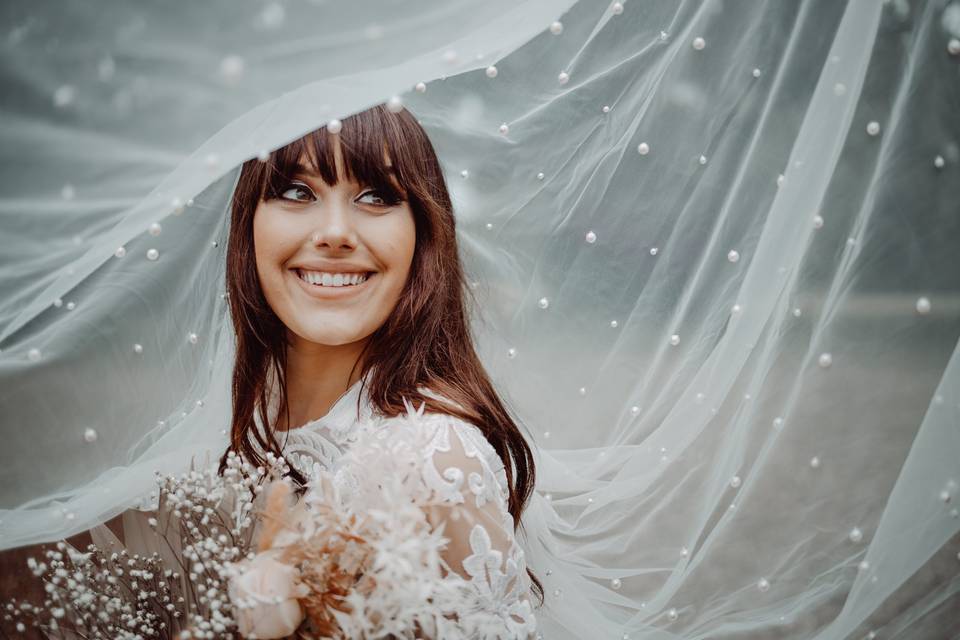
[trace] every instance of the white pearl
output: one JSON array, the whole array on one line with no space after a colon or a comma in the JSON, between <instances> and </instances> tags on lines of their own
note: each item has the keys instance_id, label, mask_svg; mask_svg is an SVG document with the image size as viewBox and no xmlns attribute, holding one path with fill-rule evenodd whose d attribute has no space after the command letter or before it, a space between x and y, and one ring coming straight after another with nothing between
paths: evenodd
<instances>
[{"instance_id":1,"label":"white pearl","mask_svg":"<svg viewBox=\"0 0 960 640\"><path fill-rule=\"evenodd\" d=\"M403 104L401 98L398 96L391 96L387 102L387 109L392 113L400 113L403 109Z\"/></svg>"},{"instance_id":2,"label":"white pearl","mask_svg":"<svg viewBox=\"0 0 960 640\"><path fill-rule=\"evenodd\" d=\"M143 352L143 348L141 344L137 343L133 345L133 349L136 354L140 354Z\"/></svg>"},{"instance_id":3,"label":"white pearl","mask_svg":"<svg viewBox=\"0 0 960 640\"><path fill-rule=\"evenodd\" d=\"M183 203L179 197L174 197L171 202L171 206L173 210L173 215L179 215L183 213L184 207Z\"/></svg>"},{"instance_id":4,"label":"white pearl","mask_svg":"<svg viewBox=\"0 0 960 640\"><path fill-rule=\"evenodd\" d=\"M508 133L509 129L508 125L506 123L502 123L499 128L499 132L502 134L506 135Z\"/></svg>"},{"instance_id":5,"label":"white pearl","mask_svg":"<svg viewBox=\"0 0 960 640\"><path fill-rule=\"evenodd\" d=\"M872 136L876 136L880 131L880 127L879 123L875 121L868 122L866 129L867 133Z\"/></svg>"},{"instance_id":6,"label":"white pearl","mask_svg":"<svg viewBox=\"0 0 960 640\"><path fill-rule=\"evenodd\" d=\"M585 396L587 392L587 391L585 387L580 387L582 388L579 388L578 392L581 396Z\"/></svg>"},{"instance_id":7,"label":"white pearl","mask_svg":"<svg viewBox=\"0 0 960 640\"><path fill-rule=\"evenodd\" d=\"M63 304L62 299L58 298L54 300L52 304L53 306L58 308L62 306Z\"/></svg>"},{"instance_id":8,"label":"white pearl","mask_svg":"<svg viewBox=\"0 0 960 640\"><path fill-rule=\"evenodd\" d=\"M563 27L562 23L558 21L554 21L549 28L550 32L555 35L559 35L563 32Z\"/></svg>"},{"instance_id":9,"label":"white pearl","mask_svg":"<svg viewBox=\"0 0 960 640\"><path fill-rule=\"evenodd\" d=\"M543 435L543 436L545 439L549 439L550 437L550 431L545 431Z\"/></svg>"},{"instance_id":10,"label":"white pearl","mask_svg":"<svg viewBox=\"0 0 960 640\"><path fill-rule=\"evenodd\" d=\"M461 177L466 179L467 178L469 177L469 173L468 170L465 169L460 172Z\"/></svg>"},{"instance_id":11,"label":"white pearl","mask_svg":"<svg viewBox=\"0 0 960 640\"><path fill-rule=\"evenodd\" d=\"M668 618L672 621L676 621L678 618L678 613L676 609L675 608L671 608L668 612Z\"/></svg>"},{"instance_id":12,"label":"white pearl","mask_svg":"<svg viewBox=\"0 0 960 640\"><path fill-rule=\"evenodd\" d=\"M758 68L754 68L752 72L753 77L756 78L762 77L761 76L762 71Z\"/></svg>"},{"instance_id":13,"label":"white pearl","mask_svg":"<svg viewBox=\"0 0 960 640\"><path fill-rule=\"evenodd\" d=\"M735 250L730 250L727 255L727 259L732 263L736 263L740 257L739 253Z\"/></svg>"},{"instance_id":14,"label":"white pearl","mask_svg":"<svg viewBox=\"0 0 960 640\"><path fill-rule=\"evenodd\" d=\"M659 249L656 247L652 247L649 252L651 254L649 255L656 256L658 253Z\"/></svg>"},{"instance_id":15,"label":"white pearl","mask_svg":"<svg viewBox=\"0 0 960 640\"><path fill-rule=\"evenodd\" d=\"M641 413L641 408L637 406L632 406L630 410L632 415L635 416L639 415L640 411Z\"/></svg>"},{"instance_id":16,"label":"white pearl","mask_svg":"<svg viewBox=\"0 0 960 640\"><path fill-rule=\"evenodd\" d=\"M686 557L689 555L689 551L684 545L681 550L681 555L682 557Z\"/></svg>"},{"instance_id":17,"label":"white pearl","mask_svg":"<svg viewBox=\"0 0 960 640\"><path fill-rule=\"evenodd\" d=\"M562 592L560 589L556 589L553 591L553 595L558 598L560 598L562 594Z\"/></svg>"},{"instance_id":18,"label":"white pearl","mask_svg":"<svg viewBox=\"0 0 960 640\"><path fill-rule=\"evenodd\" d=\"M761 592L765 592L769 590L770 586L769 582L766 578L762 578L757 582L757 587Z\"/></svg>"},{"instance_id":19,"label":"white pearl","mask_svg":"<svg viewBox=\"0 0 960 640\"><path fill-rule=\"evenodd\" d=\"M41 359L41 353L39 349L35 348L30 348L27 354L28 360L36 362Z\"/></svg>"},{"instance_id":20,"label":"white pearl","mask_svg":"<svg viewBox=\"0 0 960 640\"><path fill-rule=\"evenodd\" d=\"M732 308L732 313L737 314L735 313L739 313L742 310L741 305L737 304L734 304Z\"/></svg>"},{"instance_id":21,"label":"white pearl","mask_svg":"<svg viewBox=\"0 0 960 640\"><path fill-rule=\"evenodd\" d=\"M949 54L956 56L960 54L960 39L955 38L951 38L948 42L947 49Z\"/></svg>"},{"instance_id":22,"label":"white pearl","mask_svg":"<svg viewBox=\"0 0 960 640\"><path fill-rule=\"evenodd\" d=\"M66 184L61 190L61 195L62 199L67 200L72 200L75 196L75 188L70 184Z\"/></svg>"},{"instance_id":23,"label":"white pearl","mask_svg":"<svg viewBox=\"0 0 960 640\"><path fill-rule=\"evenodd\" d=\"M934 164L935 168L939 169L943 168L945 164L945 160L944 159L941 155L937 155L934 160Z\"/></svg>"},{"instance_id":24,"label":"white pearl","mask_svg":"<svg viewBox=\"0 0 960 640\"><path fill-rule=\"evenodd\" d=\"M784 423L784 421L782 417L776 417L773 421L773 427L778 430L782 429L782 427Z\"/></svg>"},{"instance_id":25,"label":"white pearl","mask_svg":"<svg viewBox=\"0 0 960 640\"><path fill-rule=\"evenodd\" d=\"M674 346L677 346L680 342L680 336L677 334L672 334L670 338L670 344Z\"/></svg>"},{"instance_id":26,"label":"white pearl","mask_svg":"<svg viewBox=\"0 0 960 640\"><path fill-rule=\"evenodd\" d=\"M802 314L801 308L797 307L798 308L794 308L792 314L796 317L800 317Z\"/></svg>"},{"instance_id":27,"label":"white pearl","mask_svg":"<svg viewBox=\"0 0 960 640\"><path fill-rule=\"evenodd\" d=\"M733 488L738 488L741 484L741 480L739 476L733 476L730 481L730 486Z\"/></svg>"},{"instance_id":28,"label":"white pearl","mask_svg":"<svg viewBox=\"0 0 960 640\"><path fill-rule=\"evenodd\" d=\"M198 338L197 334L193 333L189 333L188 336L188 341L192 344L197 344L198 342Z\"/></svg>"},{"instance_id":29,"label":"white pearl","mask_svg":"<svg viewBox=\"0 0 960 640\"><path fill-rule=\"evenodd\" d=\"M916 311L921 314L926 314L930 312L931 308L931 303L929 299L925 297L920 297L916 302Z\"/></svg>"},{"instance_id":30,"label":"white pearl","mask_svg":"<svg viewBox=\"0 0 960 640\"><path fill-rule=\"evenodd\" d=\"M591 230L590 232L589 230L585 236L586 243L594 244L597 238L595 233Z\"/></svg>"},{"instance_id":31,"label":"white pearl","mask_svg":"<svg viewBox=\"0 0 960 640\"><path fill-rule=\"evenodd\" d=\"M540 172L536 175L537 179L542 181L544 179L545 175L544 173Z\"/></svg>"},{"instance_id":32,"label":"white pearl","mask_svg":"<svg viewBox=\"0 0 960 640\"><path fill-rule=\"evenodd\" d=\"M443 55L443 59L446 63L451 64L457 61L458 55L455 50L446 50Z\"/></svg>"},{"instance_id":33,"label":"white pearl","mask_svg":"<svg viewBox=\"0 0 960 640\"><path fill-rule=\"evenodd\" d=\"M833 90L836 96L843 96L846 92L846 86L842 83L835 83Z\"/></svg>"},{"instance_id":34,"label":"white pearl","mask_svg":"<svg viewBox=\"0 0 960 640\"><path fill-rule=\"evenodd\" d=\"M222 59L220 66L220 71L223 77L229 81L236 81L243 75L245 67L244 59L236 55L230 55Z\"/></svg>"},{"instance_id":35,"label":"white pearl","mask_svg":"<svg viewBox=\"0 0 960 640\"><path fill-rule=\"evenodd\" d=\"M259 161L263 162L267 162L270 157L270 153L267 149L263 149L258 152L257 157Z\"/></svg>"},{"instance_id":36,"label":"white pearl","mask_svg":"<svg viewBox=\"0 0 960 640\"><path fill-rule=\"evenodd\" d=\"M696 394L696 401L698 404L702 403L705 398L705 394L701 392L700 392Z\"/></svg>"},{"instance_id":37,"label":"white pearl","mask_svg":"<svg viewBox=\"0 0 960 640\"><path fill-rule=\"evenodd\" d=\"M118 247L114 253L115 257L119 258L123 258L126 254L126 250L125 247L121 246L122 247Z\"/></svg>"},{"instance_id":38,"label":"white pearl","mask_svg":"<svg viewBox=\"0 0 960 640\"><path fill-rule=\"evenodd\" d=\"M98 436L97 432L92 428L86 428L83 435L84 440L88 443L92 443L96 441Z\"/></svg>"},{"instance_id":39,"label":"white pearl","mask_svg":"<svg viewBox=\"0 0 960 640\"><path fill-rule=\"evenodd\" d=\"M509 359L510 358L515 358L516 354L517 353L515 348L509 348L507 354Z\"/></svg>"},{"instance_id":40,"label":"white pearl","mask_svg":"<svg viewBox=\"0 0 960 640\"><path fill-rule=\"evenodd\" d=\"M617 328L618 326L618 321L616 320L611 320L610 325L611 328Z\"/></svg>"},{"instance_id":41,"label":"white pearl","mask_svg":"<svg viewBox=\"0 0 960 640\"><path fill-rule=\"evenodd\" d=\"M861 571L865 571L869 569L870 565L868 561L864 560L858 564L858 569Z\"/></svg>"},{"instance_id":42,"label":"white pearl","mask_svg":"<svg viewBox=\"0 0 960 640\"><path fill-rule=\"evenodd\" d=\"M420 93L424 93L426 90L426 84L422 82L418 82L415 86L415 90Z\"/></svg>"},{"instance_id":43,"label":"white pearl","mask_svg":"<svg viewBox=\"0 0 960 640\"><path fill-rule=\"evenodd\" d=\"M66 306L67 310L71 310L72 311L76 306L76 304L75 303L71 301L72 302L68 302Z\"/></svg>"},{"instance_id":44,"label":"white pearl","mask_svg":"<svg viewBox=\"0 0 960 640\"><path fill-rule=\"evenodd\" d=\"M326 125L327 131L332 134L337 134L341 132L342 128L342 122L337 119L331 119Z\"/></svg>"},{"instance_id":45,"label":"white pearl","mask_svg":"<svg viewBox=\"0 0 960 640\"><path fill-rule=\"evenodd\" d=\"M218 245L218 241L214 240L215 241L211 241L211 246L212 248L216 248L220 245Z\"/></svg>"},{"instance_id":46,"label":"white pearl","mask_svg":"<svg viewBox=\"0 0 960 640\"><path fill-rule=\"evenodd\" d=\"M103 82L109 82L115 74L115 62L109 55L100 60L98 64L98 77Z\"/></svg>"},{"instance_id":47,"label":"white pearl","mask_svg":"<svg viewBox=\"0 0 960 640\"><path fill-rule=\"evenodd\" d=\"M558 76L558 80L560 84L565 84L569 81L569 76L567 72L561 72Z\"/></svg>"},{"instance_id":48,"label":"white pearl","mask_svg":"<svg viewBox=\"0 0 960 640\"><path fill-rule=\"evenodd\" d=\"M818 361L819 366L823 368L827 368L831 366L832 362L832 356L829 352L825 352L820 355Z\"/></svg>"},{"instance_id":49,"label":"white pearl","mask_svg":"<svg viewBox=\"0 0 960 640\"><path fill-rule=\"evenodd\" d=\"M783 174L779 174L776 181L778 187L782 187L785 182L785 177Z\"/></svg>"},{"instance_id":50,"label":"white pearl","mask_svg":"<svg viewBox=\"0 0 960 640\"><path fill-rule=\"evenodd\" d=\"M821 216L817 215L813 217L813 225L815 229L819 229L823 228L824 220Z\"/></svg>"},{"instance_id":51,"label":"white pearl","mask_svg":"<svg viewBox=\"0 0 960 640\"><path fill-rule=\"evenodd\" d=\"M487 67L485 72L487 77L491 79L497 77L498 73L496 66L492 65Z\"/></svg>"},{"instance_id":52,"label":"white pearl","mask_svg":"<svg viewBox=\"0 0 960 640\"><path fill-rule=\"evenodd\" d=\"M648 143L643 142L638 145L637 151L641 155L647 155L650 150Z\"/></svg>"},{"instance_id":53,"label":"white pearl","mask_svg":"<svg viewBox=\"0 0 960 640\"><path fill-rule=\"evenodd\" d=\"M614 2L611 7L611 10L614 15L618 15L622 14L623 10L623 4L620 2Z\"/></svg>"},{"instance_id":54,"label":"white pearl","mask_svg":"<svg viewBox=\"0 0 960 640\"><path fill-rule=\"evenodd\" d=\"M542 309L547 309L549 305L549 300L545 297L541 297L538 302L538 306Z\"/></svg>"},{"instance_id":55,"label":"white pearl","mask_svg":"<svg viewBox=\"0 0 960 640\"><path fill-rule=\"evenodd\" d=\"M488 222L486 225L485 224L487 230L492 230L493 228L493 224Z\"/></svg>"},{"instance_id":56,"label":"white pearl","mask_svg":"<svg viewBox=\"0 0 960 640\"><path fill-rule=\"evenodd\" d=\"M150 225L149 230L149 234L153 236L159 236L162 230L161 224L155 222Z\"/></svg>"},{"instance_id":57,"label":"white pearl","mask_svg":"<svg viewBox=\"0 0 960 640\"><path fill-rule=\"evenodd\" d=\"M815 456L810 460L809 464L813 469L819 468L820 464L820 460L819 457Z\"/></svg>"},{"instance_id":58,"label":"white pearl","mask_svg":"<svg viewBox=\"0 0 960 640\"><path fill-rule=\"evenodd\" d=\"M693 40L692 46L696 50L701 50L705 48L705 41L702 37L698 37Z\"/></svg>"},{"instance_id":59,"label":"white pearl","mask_svg":"<svg viewBox=\"0 0 960 640\"><path fill-rule=\"evenodd\" d=\"M945 503L949 503L951 499L951 495L948 491L944 490L942 490L939 495L940 500Z\"/></svg>"},{"instance_id":60,"label":"white pearl","mask_svg":"<svg viewBox=\"0 0 960 640\"><path fill-rule=\"evenodd\" d=\"M702 155L701 154L699 158L699 162L701 165L705 165L707 163L707 159L706 156Z\"/></svg>"},{"instance_id":61,"label":"white pearl","mask_svg":"<svg viewBox=\"0 0 960 640\"><path fill-rule=\"evenodd\" d=\"M215 169L219 162L219 158L218 154L214 153L209 153L205 158L205 163L208 169Z\"/></svg>"},{"instance_id":62,"label":"white pearl","mask_svg":"<svg viewBox=\"0 0 960 640\"><path fill-rule=\"evenodd\" d=\"M610 107L606 105L602 107L602 112L605 113L609 113L610 109Z\"/></svg>"},{"instance_id":63,"label":"white pearl","mask_svg":"<svg viewBox=\"0 0 960 640\"><path fill-rule=\"evenodd\" d=\"M159 258L159 252L154 248L152 248L147 251L146 256L148 260L155 261Z\"/></svg>"},{"instance_id":64,"label":"white pearl","mask_svg":"<svg viewBox=\"0 0 960 640\"><path fill-rule=\"evenodd\" d=\"M53 101L55 106L59 108L66 107L74 101L76 95L76 91L74 87L70 85L61 85L54 93Z\"/></svg>"},{"instance_id":65,"label":"white pearl","mask_svg":"<svg viewBox=\"0 0 960 640\"><path fill-rule=\"evenodd\" d=\"M850 532L848 537L852 542L857 543L861 541L863 536L861 531L858 527L854 527Z\"/></svg>"},{"instance_id":66,"label":"white pearl","mask_svg":"<svg viewBox=\"0 0 960 640\"><path fill-rule=\"evenodd\" d=\"M622 584L621 580L619 578L615 578L611 580L611 586L614 590L618 590L621 588Z\"/></svg>"},{"instance_id":67,"label":"white pearl","mask_svg":"<svg viewBox=\"0 0 960 640\"><path fill-rule=\"evenodd\" d=\"M661 41L665 41L668 39L669 35L667 32L661 30L659 36Z\"/></svg>"}]
</instances>

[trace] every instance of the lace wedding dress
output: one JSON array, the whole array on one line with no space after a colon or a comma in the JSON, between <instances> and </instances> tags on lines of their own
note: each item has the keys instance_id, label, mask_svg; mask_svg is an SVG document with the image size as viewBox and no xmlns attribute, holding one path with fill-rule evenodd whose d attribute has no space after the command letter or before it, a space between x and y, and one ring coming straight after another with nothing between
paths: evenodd
<instances>
[{"instance_id":1,"label":"lace wedding dress","mask_svg":"<svg viewBox=\"0 0 960 640\"><path fill-rule=\"evenodd\" d=\"M428 519L434 527L444 523L444 534L450 541L442 555L454 573L449 579L466 581L475 592L483 612L472 612L484 616L485 638L531 638L536 632L536 618L532 611L531 586L523 550L514 533L514 520L507 508L508 486L503 462L480 430L474 425L446 414L412 413L418 427L426 430L428 446L423 450L423 480L446 505L428 514ZM412 417L383 417L370 404L361 381L357 381L334 404L325 416L290 430L278 432L277 437L287 462L308 475L316 468L333 469L339 457L367 430L389 428L391 421L408 420ZM457 515L453 515L453 505L460 505Z\"/></svg>"}]
</instances>

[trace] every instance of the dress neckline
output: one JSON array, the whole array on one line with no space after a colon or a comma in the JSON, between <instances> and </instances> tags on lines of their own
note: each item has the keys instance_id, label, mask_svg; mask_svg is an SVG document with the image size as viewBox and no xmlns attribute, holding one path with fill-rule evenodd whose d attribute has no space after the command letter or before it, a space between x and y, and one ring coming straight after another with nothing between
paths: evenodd
<instances>
[{"instance_id":1,"label":"dress neckline","mask_svg":"<svg viewBox=\"0 0 960 640\"><path fill-rule=\"evenodd\" d=\"M346 390L340 396L323 416L309 420L294 428L285 430L286 433L292 433L318 426L324 426L336 430L348 427L356 420L356 415L350 415L350 409L356 406L357 399L360 395L363 377L356 381ZM366 397L361 402L361 411L366 405Z\"/></svg>"},{"instance_id":2,"label":"dress neckline","mask_svg":"<svg viewBox=\"0 0 960 640\"><path fill-rule=\"evenodd\" d=\"M285 430L273 430L274 434L283 438L300 433L307 433L319 430L325 427L332 431L346 431L357 422L370 419L373 413L370 403L367 385L372 375L373 367L363 376L344 391L323 416L309 420L295 427ZM272 420L276 420L278 411L278 394L276 377L272 371L268 374L268 385L267 412ZM265 426L260 422L259 413L254 411L254 420L261 432L265 432Z\"/></svg>"}]
</instances>

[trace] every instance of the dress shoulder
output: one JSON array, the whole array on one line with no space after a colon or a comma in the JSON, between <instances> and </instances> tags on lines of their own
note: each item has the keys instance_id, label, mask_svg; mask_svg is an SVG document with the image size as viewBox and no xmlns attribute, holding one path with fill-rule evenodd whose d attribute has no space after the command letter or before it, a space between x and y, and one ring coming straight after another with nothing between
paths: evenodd
<instances>
[{"instance_id":1,"label":"dress shoulder","mask_svg":"<svg viewBox=\"0 0 960 640\"><path fill-rule=\"evenodd\" d=\"M514 534L514 520L508 509L509 494L503 462L478 426L451 415L439 413L424 413L422 404L417 411L408 403L406 414L395 418L418 432L423 462L421 472L424 482L440 503L427 510L427 518L435 528L441 526L449 544L442 555L452 574L451 579L461 580L470 589L477 604L475 611L462 613L460 623L472 631L470 637L491 638L529 638L536 632L536 623L529 597L530 583L523 551ZM381 425L389 430L392 419Z\"/></svg>"},{"instance_id":2,"label":"dress shoulder","mask_svg":"<svg viewBox=\"0 0 960 640\"><path fill-rule=\"evenodd\" d=\"M430 441L430 451L426 452L432 457L436 453L444 454L449 453L454 445L458 445L466 458L477 461L485 475L489 475L505 498L510 495L504 462L479 427L458 417L440 413L425 413L421 418L422 424L434 429L434 436ZM451 436L456 437L456 441L451 441Z\"/></svg>"}]
</instances>

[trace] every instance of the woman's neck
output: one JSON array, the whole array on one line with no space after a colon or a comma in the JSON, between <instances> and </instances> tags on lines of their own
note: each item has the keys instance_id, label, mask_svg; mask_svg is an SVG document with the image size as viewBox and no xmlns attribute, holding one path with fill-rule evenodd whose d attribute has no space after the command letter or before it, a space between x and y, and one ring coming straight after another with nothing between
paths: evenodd
<instances>
[{"instance_id":1,"label":"woman's neck","mask_svg":"<svg viewBox=\"0 0 960 640\"><path fill-rule=\"evenodd\" d=\"M309 342L297 336L293 336L287 350L286 383L290 422L286 423L283 415L279 416L275 430L282 431L297 427L326 415L335 403L360 377L361 367L358 361L367 340L348 344L331 346Z\"/></svg>"}]
</instances>

